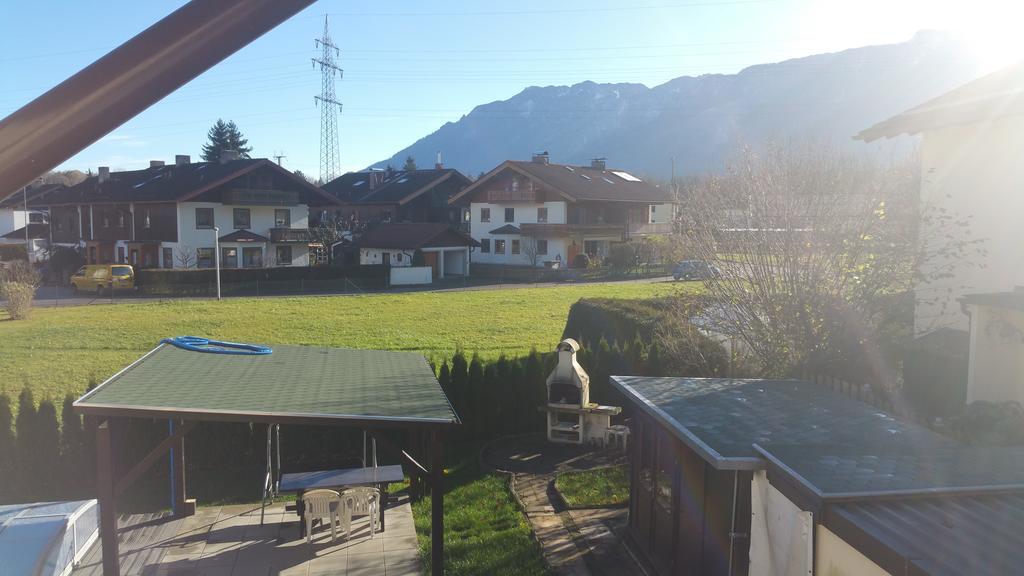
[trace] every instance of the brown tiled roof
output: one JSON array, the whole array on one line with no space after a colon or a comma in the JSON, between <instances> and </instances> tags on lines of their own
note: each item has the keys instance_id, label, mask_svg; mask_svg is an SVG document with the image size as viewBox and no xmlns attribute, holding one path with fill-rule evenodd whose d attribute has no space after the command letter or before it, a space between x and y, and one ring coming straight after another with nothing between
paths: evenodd
<instances>
[{"instance_id":1,"label":"brown tiled roof","mask_svg":"<svg viewBox=\"0 0 1024 576\"><path fill-rule=\"evenodd\" d=\"M64 184L50 184L31 187L27 190L28 203L30 208L38 207L40 199L52 194L57 193L67 188ZM10 208L19 209L23 208L25 194L20 190L13 193L6 198L0 201L0 208Z\"/></svg>"},{"instance_id":2,"label":"brown tiled roof","mask_svg":"<svg viewBox=\"0 0 1024 576\"><path fill-rule=\"evenodd\" d=\"M386 223L377 225L368 230L358 239L357 244L363 248L402 249L413 249L439 247L476 246L480 244L470 237L455 230L443 223Z\"/></svg>"},{"instance_id":3,"label":"brown tiled roof","mask_svg":"<svg viewBox=\"0 0 1024 576\"><path fill-rule=\"evenodd\" d=\"M426 169L411 171L396 171L388 175L382 171L363 171L347 173L324 185L324 190L343 202L362 204L402 204L409 201L443 182L454 179L464 186L468 186L471 181L456 169ZM383 179L371 189L370 182L374 177Z\"/></svg>"},{"instance_id":4,"label":"brown tiled roof","mask_svg":"<svg viewBox=\"0 0 1024 576\"><path fill-rule=\"evenodd\" d=\"M454 203L480 189L486 182L506 169L511 169L531 179L543 189L549 189L565 196L572 201L601 201L651 203L668 203L674 201L670 191L648 183L624 170L609 168L603 169L586 166L574 166L558 164L547 164L529 161L514 161L510 160L503 163L469 187L450 199L448 203Z\"/></svg>"},{"instance_id":5,"label":"brown tiled roof","mask_svg":"<svg viewBox=\"0 0 1024 576\"><path fill-rule=\"evenodd\" d=\"M35 203L45 205L77 204L81 203L182 201L241 176L258 169L268 169L293 181L300 192L305 203L313 205L335 204L335 199L304 179L280 167L266 159L242 159L225 162L204 162L153 167L141 170L111 172L107 181L100 184L98 176L93 176L74 186L43 193Z\"/></svg>"},{"instance_id":6,"label":"brown tiled roof","mask_svg":"<svg viewBox=\"0 0 1024 576\"><path fill-rule=\"evenodd\" d=\"M889 138L904 134L915 134L928 130L978 122L990 122L1004 117L1024 114L1024 61L977 79L918 106L868 128L857 134L855 138L869 142L881 138Z\"/></svg>"},{"instance_id":7,"label":"brown tiled roof","mask_svg":"<svg viewBox=\"0 0 1024 576\"><path fill-rule=\"evenodd\" d=\"M30 223L28 226L29 238L34 239L47 238L49 235L49 225L42 223ZM3 235L2 238L17 240L25 240L25 227L23 226Z\"/></svg>"}]
</instances>

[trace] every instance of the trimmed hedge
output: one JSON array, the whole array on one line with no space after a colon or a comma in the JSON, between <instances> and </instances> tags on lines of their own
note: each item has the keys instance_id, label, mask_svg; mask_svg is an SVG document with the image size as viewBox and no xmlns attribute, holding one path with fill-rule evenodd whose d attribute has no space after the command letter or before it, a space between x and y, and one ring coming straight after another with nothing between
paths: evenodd
<instances>
[{"instance_id":1,"label":"trimmed hedge","mask_svg":"<svg viewBox=\"0 0 1024 576\"><path fill-rule=\"evenodd\" d=\"M671 307L672 299L668 298L627 300L617 299L595 298L597 299L582 299L571 306L562 338L572 338L581 340L581 344L593 344L603 338L611 342L626 342L638 335L646 342L651 342L657 325L664 320Z\"/></svg>"}]
</instances>

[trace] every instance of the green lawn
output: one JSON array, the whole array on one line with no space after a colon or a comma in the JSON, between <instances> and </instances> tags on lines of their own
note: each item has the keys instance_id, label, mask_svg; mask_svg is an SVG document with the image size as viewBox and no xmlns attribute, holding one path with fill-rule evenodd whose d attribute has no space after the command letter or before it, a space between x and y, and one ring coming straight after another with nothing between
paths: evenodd
<instances>
[{"instance_id":1,"label":"green lawn","mask_svg":"<svg viewBox=\"0 0 1024 576\"><path fill-rule=\"evenodd\" d=\"M532 538L530 526L515 502L507 486L507 479L501 476L480 471L476 457L465 457L454 467L447 470L446 482L449 489L445 497L445 573L463 575L493 575L538 576L548 574L537 542ZM413 512L420 549L426 572L430 574L431 503L429 496L413 504Z\"/></svg>"},{"instance_id":2,"label":"green lawn","mask_svg":"<svg viewBox=\"0 0 1024 576\"><path fill-rule=\"evenodd\" d=\"M273 344L300 344L421 351L430 359L451 354L458 346L487 358L527 353L534 346L541 350L552 350L561 334L570 305L581 297L643 298L696 289L696 283L589 283L541 288L515 288L452 292L431 292L324 297L227 299L221 302L202 300L149 301L119 304L36 309L27 321L0 320L0 388L14 396L26 382L34 391L37 400L48 396L58 401L67 393L81 394L91 379L102 381L156 345L160 338L179 335L198 335L227 340Z\"/></svg>"},{"instance_id":3,"label":"green lawn","mask_svg":"<svg viewBox=\"0 0 1024 576\"><path fill-rule=\"evenodd\" d=\"M572 507L591 507L621 505L627 503L629 498L629 481L626 466L614 466L591 470L563 472L557 475L555 483L556 487L568 505Z\"/></svg>"}]
</instances>

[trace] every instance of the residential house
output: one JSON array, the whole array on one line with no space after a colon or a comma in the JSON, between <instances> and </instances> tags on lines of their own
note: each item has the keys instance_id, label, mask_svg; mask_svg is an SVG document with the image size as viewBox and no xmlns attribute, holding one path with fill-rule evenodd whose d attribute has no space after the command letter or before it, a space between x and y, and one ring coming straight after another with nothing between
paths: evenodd
<instances>
[{"instance_id":1,"label":"residential house","mask_svg":"<svg viewBox=\"0 0 1024 576\"><path fill-rule=\"evenodd\" d=\"M547 153L534 155L531 161L505 161L449 200L452 205L469 207L470 234L481 246L475 261L480 263L531 266L570 266L578 254L586 254L592 259L604 259L613 244L654 234L666 234L672 232L673 198L670 191L650 184L625 171L608 169L603 159L595 160L589 167L551 164Z\"/></svg>"},{"instance_id":2,"label":"residential house","mask_svg":"<svg viewBox=\"0 0 1024 576\"><path fill-rule=\"evenodd\" d=\"M188 156L177 156L173 166L154 160L148 169L114 172L103 166L95 175L74 186L44 194L29 204L49 209L53 243L80 246L88 263L125 262L141 267L188 268L213 268L215 246L219 240L222 268L309 265L309 237L307 225L309 210L338 204L334 198L306 181L266 159L238 159L236 154L227 152L219 162L191 163Z\"/></svg>"},{"instance_id":3,"label":"residential house","mask_svg":"<svg viewBox=\"0 0 1024 576\"><path fill-rule=\"evenodd\" d=\"M424 259L424 265L433 268L432 277L443 278L453 275L464 276L469 274L470 266L470 252L480 245L469 236L443 223L382 223L370 227L360 237L358 241L360 264L402 267L412 266L416 251L422 252Z\"/></svg>"},{"instance_id":4,"label":"residential house","mask_svg":"<svg viewBox=\"0 0 1024 576\"><path fill-rule=\"evenodd\" d=\"M0 202L0 244L11 244L24 245L26 240L26 225L28 229L28 254L31 261L35 262L45 259L49 245L48 215L42 210L27 208L25 202L31 202L45 193L64 188L63 184L55 184L49 185L38 182L28 187L23 191L16 192Z\"/></svg>"},{"instance_id":5,"label":"residential house","mask_svg":"<svg viewBox=\"0 0 1024 576\"><path fill-rule=\"evenodd\" d=\"M654 574L805 576L809 574L848 575L993 575L1017 572L1024 561L1024 534L1018 528L1024 509L1024 447L992 448L966 446L916 424L900 421L872 406L838 394L814 383L797 381L612 376L612 383L628 398L627 412L631 419L631 481L627 541Z\"/></svg>"},{"instance_id":6,"label":"residential house","mask_svg":"<svg viewBox=\"0 0 1024 576\"><path fill-rule=\"evenodd\" d=\"M967 294L1007 292L1024 283L1024 251L1019 214L1024 213L1024 196L1019 192L1024 183L1024 164L1020 160L1024 153L1024 67L1022 63L985 76L869 128L856 136L868 142L881 138L893 138L905 134L921 134L921 204L927 217L922 222L921 233L925 251L932 256L924 269L924 273L939 272L931 281L920 282L915 288L915 335L922 336L942 328L968 330L969 319L957 300ZM965 255L949 250L956 245L967 248Z\"/></svg>"},{"instance_id":7,"label":"residential house","mask_svg":"<svg viewBox=\"0 0 1024 576\"><path fill-rule=\"evenodd\" d=\"M324 185L323 189L343 204L313 215L316 221L331 219L348 230L359 231L366 226L378 223L422 222L443 223L458 227L463 224L463 210L449 206L448 199L469 185L471 181L457 170L437 164L434 169L407 171L381 170L370 170L347 173Z\"/></svg>"}]
</instances>

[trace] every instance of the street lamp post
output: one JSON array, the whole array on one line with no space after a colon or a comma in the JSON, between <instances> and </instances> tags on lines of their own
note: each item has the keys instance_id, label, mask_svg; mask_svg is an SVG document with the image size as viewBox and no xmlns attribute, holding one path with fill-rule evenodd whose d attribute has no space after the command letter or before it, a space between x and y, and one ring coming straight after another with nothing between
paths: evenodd
<instances>
[{"instance_id":1,"label":"street lamp post","mask_svg":"<svg viewBox=\"0 0 1024 576\"><path fill-rule=\"evenodd\" d=\"M214 256L215 262L216 278L217 300L221 301L221 291L220 268L220 261L219 254L220 256L219 241L219 228L215 226L213 229L215 236L215 252Z\"/></svg>"}]
</instances>

